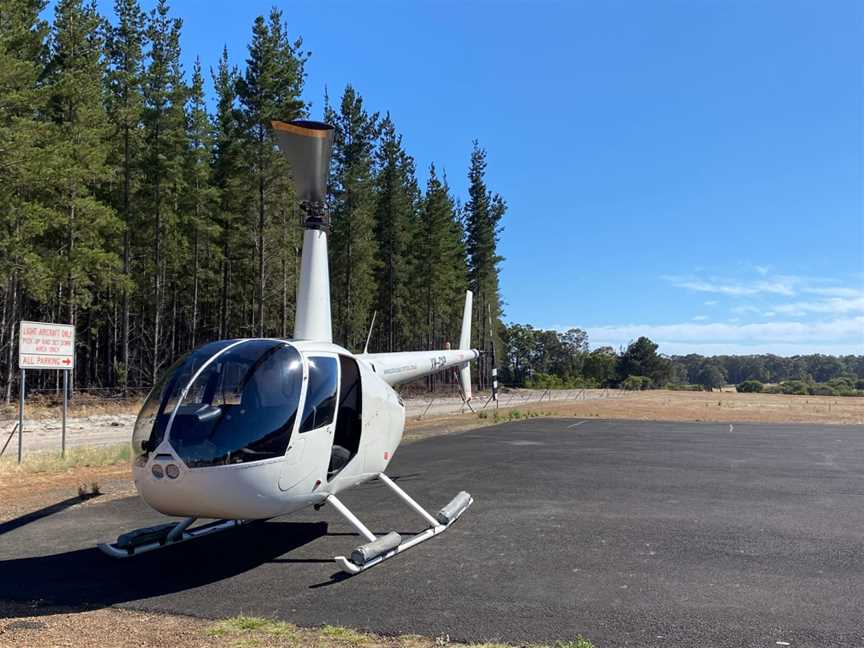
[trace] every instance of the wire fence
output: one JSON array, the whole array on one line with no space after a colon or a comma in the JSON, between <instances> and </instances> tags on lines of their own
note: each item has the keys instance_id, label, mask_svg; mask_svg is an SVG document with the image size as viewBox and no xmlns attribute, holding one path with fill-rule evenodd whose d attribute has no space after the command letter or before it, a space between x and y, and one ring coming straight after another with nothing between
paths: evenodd
<instances>
[{"instance_id":1,"label":"wire fence","mask_svg":"<svg viewBox=\"0 0 864 648\"><path fill-rule=\"evenodd\" d=\"M498 401L493 401L490 393L477 393L472 401L465 403L460 398L447 395L431 395L424 397L414 397L405 401L407 415L419 419L435 416L458 414L468 411L480 411L490 408L507 408L546 402L572 402L579 401L624 398L632 392L618 389L585 389L560 390L554 389L538 390L512 390L499 394Z\"/></svg>"}]
</instances>

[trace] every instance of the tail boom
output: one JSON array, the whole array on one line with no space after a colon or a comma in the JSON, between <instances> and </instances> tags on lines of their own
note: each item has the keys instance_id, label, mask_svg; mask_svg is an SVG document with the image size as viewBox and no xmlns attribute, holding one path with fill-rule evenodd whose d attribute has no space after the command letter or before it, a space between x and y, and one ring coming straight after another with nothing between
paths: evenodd
<instances>
[{"instance_id":1,"label":"tail boom","mask_svg":"<svg viewBox=\"0 0 864 648\"><path fill-rule=\"evenodd\" d=\"M392 386L412 381L454 367L461 368L479 357L479 351L475 349L459 349L455 350L426 351L364 354L356 356L368 362L376 373L386 382Z\"/></svg>"}]
</instances>

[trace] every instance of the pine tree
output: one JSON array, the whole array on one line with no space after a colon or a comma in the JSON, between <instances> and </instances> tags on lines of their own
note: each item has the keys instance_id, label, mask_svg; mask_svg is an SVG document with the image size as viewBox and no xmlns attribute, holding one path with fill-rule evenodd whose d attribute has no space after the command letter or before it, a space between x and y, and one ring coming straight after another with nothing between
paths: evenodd
<instances>
[{"instance_id":1,"label":"pine tree","mask_svg":"<svg viewBox=\"0 0 864 648\"><path fill-rule=\"evenodd\" d=\"M62 302L68 323L75 324L79 309L88 309L93 303L99 290L117 281L120 263L116 250L107 245L120 231L122 225L113 209L98 198L98 187L110 179L111 169L107 163L110 150L107 139L110 132L102 94L102 81L104 73L102 22L93 3L84 4L79 0L62 0L57 4L49 42L49 62L46 75L49 98L47 115L49 120L47 130L51 142L50 177L44 182L48 193L43 200L52 212L44 240L58 290L58 305ZM81 336L85 353L92 361L96 354L90 351L87 336ZM87 360L80 357L76 370L87 371Z\"/></svg>"},{"instance_id":2,"label":"pine tree","mask_svg":"<svg viewBox=\"0 0 864 648\"><path fill-rule=\"evenodd\" d=\"M137 224L135 214L140 210L136 198L140 188L142 147L141 126L143 111L143 50L145 43L145 17L137 0L115 0L114 8L118 25L108 28L106 47L109 67L107 75L108 97L108 111L113 129L110 165L118 169L118 178L111 193L111 202L123 222L122 258L124 281L122 288L122 336L120 362L112 357L112 366L117 367L124 390L128 385L128 369L130 365L130 339L131 335L130 304L133 287L131 260L131 231Z\"/></svg>"},{"instance_id":3,"label":"pine tree","mask_svg":"<svg viewBox=\"0 0 864 648\"><path fill-rule=\"evenodd\" d=\"M469 287L474 293L474 304L472 340L483 350L498 340L497 330L502 312L498 278L500 262L504 259L497 254L497 245L501 230L500 222L506 210L506 204L500 196L488 190L485 183L486 153L475 140L472 153L469 174L469 200L465 207L466 249L468 256L468 271ZM481 370L478 377L482 384L488 383L488 376Z\"/></svg>"},{"instance_id":4,"label":"pine tree","mask_svg":"<svg viewBox=\"0 0 864 648\"><path fill-rule=\"evenodd\" d=\"M445 343L457 338L466 282L466 265L461 222L446 181L438 178L435 167L431 165L412 245L414 260L412 285L416 295L414 302L414 320L417 331L421 336L420 343L428 349L442 348Z\"/></svg>"},{"instance_id":5,"label":"pine tree","mask_svg":"<svg viewBox=\"0 0 864 648\"><path fill-rule=\"evenodd\" d=\"M38 17L45 4L42 0L19 0L5 3L0 11L0 144L0 366L5 365L3 397L7 403L11 400L15 361L17 322L21 317L24 294L35 295L44 301L50 292L48 257L40 252L37 241L46 225L45 215L38 200L46 162L45 157L47 141L40 119L44 116L46 93L37 83L44 66L42 52L48 26Z\"/></svg>"},{"instance_id":6,"label":"pine tree","mask_svg":"<svg viewBox=\"0 0 864 648\"><path fill-rule=\"evenodd\" d=\"M236 94L237 70L229 64L227 48L224 48L217 69L212 75L217 98L217 108L214 122L213 179L218 195L218 206L216 212L216 223L218 227L218 235L220 275L220 298L217 337L225 339L237 331L232 322L232 261L238 261L247 256L243 248L244 240L241 236L240 221L248 195L247 184L244 169L241 123Z\"/></svg>"},{"instance_id":7,"label":"pine tree","mask_svg":"<svg viewBox=\"0 0 864 648\"><path fill-rule=\"evenodd\" d=\"M255 249L257 260L255 283L256 287L256 303L253 329L259 337L264 335L265 322L266 260L268 255L265 242L274 206L268 200L272 187L287 171L282 158L275 149L271 123L273 119L288 120L299 118L305 114L305 105L300 97L305 79L304 67L308 55L301 50L302 40L290 42L283 25L281 11L273 8L266 23L263 16L257 16L254 25L245 74L237 81L237 94L243 109L243 126L249 150L250 172L255 188L255 215L252 229L255 233Z\"/></svg>"},{"instance_id":8,"label":"pine tree","mask_svg":"<svg viewBox=\"0 0 864 648\"><path fill-rule=\"evenodd\" d=\"M376 336L379 351L392 351L403 348L410 338L410 320L409 311L411 296L409 247L416 223L419 197L413 158L406 153L402 146L402 137L398 134L388 112L381 124L380 144L376 156L377 168L376 183L375 234L379 250L378 254L380 262L376 276L378 288L377 306L378 314L376 327L379 332Z\"/></svg>"},{"instance_id":9,"label":"pine tree","mask_svg":"<svg viewBox=\"0 0 864 648\"><path fill-rule=\"evenodd\" d=\"M187 136L188 146L185 165L186 176L184 202L187 229L186 237L191 243L191 283L186 294L191 296L189 319L189 347L195 347L198 341L201 321L201 298L211 293L216 286L212 262L214 256L212 243L219 232L213 217L218 193L213 185L211 162L213 154L213 124L207 110L200 59L195 60L187 110Z\"/></svg>"},{"instance_id":10,"label":"pine tree","mask_svg":"<svg viewBox=\"0 0 864 648\"><path fill-rule=\"evenodd\" d=\"M147 37L150 45L149 62L144 78L144 113L145 141L143 198L148 209L146 230L152 238L152 262L149 273L153 288L152 299L146 309L152 314L153 324L150 332L150 380L155 381L164 360L162 323L165 298L165 277L177 277L180 255L173 253L180 241L177 235L179 214L178 206L184 189L185 108L187 89L184 84L180 56L179 36L182 20L170 18L167 0L159 0L149 19Z\"/></svg>"},{"instance_id":11,"label":"pine tree","mask_svg":"<svg viewBox=\"0 0 864 648\"><path fill-rule=\"evenodd\" d=\"M334 308L334 328L340 343L350 349L359 349L372 316L376 293L375 279L377 244L374 236L375 204L373 170L373 157L377 132L378 114L369 115L364 108L362 98L349 84L343 93L338 112L326 105L324 119L335 127L330 188L332 231L330 246L330 258L332 297Z\"/></svg>"}]
</instances>

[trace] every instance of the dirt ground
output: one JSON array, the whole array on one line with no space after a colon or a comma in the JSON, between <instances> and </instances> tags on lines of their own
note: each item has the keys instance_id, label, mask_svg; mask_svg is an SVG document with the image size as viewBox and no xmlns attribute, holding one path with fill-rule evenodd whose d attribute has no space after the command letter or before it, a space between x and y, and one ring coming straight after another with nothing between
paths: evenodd
<instances>
[{"instance_id":1,"label":"dirt ground","mask_svg":"<svg viewBox=\"0 0 864 648\"><path fill-rule=\"evenodd\" d=\"M722 392L693 392L658 390L630 392L623 398L580 401L565 403L558 402L533 404L530 408L548 412L558 416L591 417L638 420L713 422L730 422L848 424L864 424L864 397L841 397Z\"/></svg>"},{"instance_id":2,"label":"dirt ground","mask_svg":"<svg viewBox=\"0 0 864 648\"><path fill-rule=\"evenodd\" d=\"M444 638L403 637L386 639L339 628L302 629L286 624L267 625L262 619L245 625L232 620L219 625L212 621L183 617L147 614L110 608L84 611L57 609L40 605L39 601L26 604L0 602L0 647L11 646L43 647L83 646L155 648L164 645L164 637L171 636L173 644L195 648L207 646L247 648L273 646L317 646L325 648L344 646L367 646L371 648L422 648L453 645ZM864 398L815 397L759 394L647 391L628 394L620 398L568 401L542 401L518 407L494 409L491 405L474 413L419 420L408 418L405 442L531 416L560 416L586 418L681 421L864 424ZM129 464L96 467L80 466L56 472L31 472L0 465L0 524L77 496L81 488L90 493L95 483L100 494L73 505L96 506L111 499L134 495ZM106 414L105 409L90 403L93 413Z\"/></svg>"},{"instance_id":3,"label":"dirt ground","mask_svg":"<svg viewBox=\"0 0 864 648\"><path fill-rule=\"evenodd\" d=\"M184 616L154 614L111 608L81 611L0 602L0 647L41 648L162 648L167 645L189 648L418 648L434 648L440 646L463 646L444 637L431 638L416 636L384 637L340 627L302 628L290 624L267 619L240 617L228 620L214 621ZM562 648L594 648L586 640L564 643ZM475 644L473 648L505 648L500 644Z\"/></svg>"}]
</instances>

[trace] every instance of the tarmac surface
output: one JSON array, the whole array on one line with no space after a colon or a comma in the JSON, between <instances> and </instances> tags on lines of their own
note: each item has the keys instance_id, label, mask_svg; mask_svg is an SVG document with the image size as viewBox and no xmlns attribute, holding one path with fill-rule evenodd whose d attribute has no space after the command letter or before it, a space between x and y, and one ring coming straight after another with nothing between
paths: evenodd
<instances>
[{"instance_id":1,"label":"tarmac surface","mask_svg":"<svg viewBox=\"0 0 864 648\"><path fill-rule=\"evenodd\" d=\"M434 512L462 488L472 493L476 502L449 531L357 576L343 579L330 559L363 542L329 507L238 529L131 559L115 561L99 553L94 544L163 519L132 498L51 510L0 524L0 599L37 600L82 608L111 605L216 618L240 614L276 617L302 625L336 624L388 634L413 633L470 641L549 642L582 634L600 648L623 646L801 647L864 646L864 426L731 425L559 419L534 419L419 441L400 448L389 472L408 492ZM344 493L343 501L376 532L421 530L420 519L375 482Z\"/></svg>"}]
</instances>

